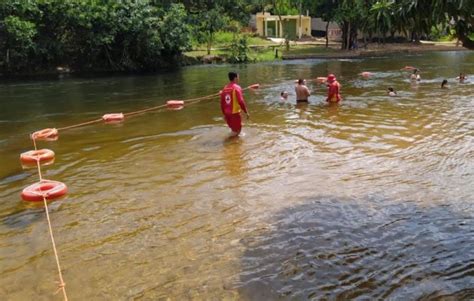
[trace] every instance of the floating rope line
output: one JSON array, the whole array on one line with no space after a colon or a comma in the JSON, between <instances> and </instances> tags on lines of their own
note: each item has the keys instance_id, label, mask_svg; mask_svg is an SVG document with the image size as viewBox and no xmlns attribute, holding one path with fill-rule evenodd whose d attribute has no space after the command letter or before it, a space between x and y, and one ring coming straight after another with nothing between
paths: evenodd
<instances>
[{"instance_id":1,"label":"floating rope line","mask_svg":"<svg viewBox=\"0 0 474 301\"><path fill-rule=\"evenodd\" d=\"M65 301L69 300L68 299L65 287L65 284L61 268L58 254L52 228L47 201L44 193L40 193L42 197L46 215L48 226L51 241L56 262L59 278L58 289L55 294L60 290L62 291L63 295ZM39 178L41 183L43 180L39 156L36 161ZM37 150L36 140L32 138L35 150Z\"/></svg>"},{"instance_id":2,"label":"floating rope line","mask_svg":"<svg viewBox=\"0 0 474 301\"><path fill-rule=\"evenodd\" d=\"M50 237L52 245L59 277L58 289L55 294L61 290L65 301L69 300L65 288L66 284L63 277L58 253L54 237L47 201L46 193L42 191L38 192L34 193L42 197L46 215ZM62 131L97 123L102 122L104 118L100 118L64 127L58 128L57 131ZM167 104L152 107L130 112L123 114L124 116L129 117L148 112L165 108ZM217 93L195 98L184 100L183 102L188 105L194 104L204 100L212 99L220 95L221 92ZM39 155L36 159L36 164L39 177L41 183L49 180L44 180L42 174ZM259 87L259 84L253 84L241 90L255 89ZM32 134L30 136L33 141L34 150L37 151L36 137Z\"/></svg>"},{"instance_id":3,"label":"floating rope line","mask_svg":"<svg viewBox=\"0 0 474 301\"><path fill-rule=\"evenodd\" d=\"M156 106L126 113L124 113L124 117L129 117L156 110L162 109L168 106L165 104ZM102 122L104 120L101 118L96 119L68 126L57 128L58 131L62 131L75 128ZM211 99L220 95L220 93L216 93L208 95L202 97L192 98L184 100L185 104L189 105L197 103L203 100L207 100ZM270 84L262 85L254 84L242 89L243 91L246 90L260 88L258 87L270 86Z\"/></svg>"},{"instance_id":4,"label":"floating rope line","mask_svg":"<svg viewBox=\"0 0 474 301\"><path fill-rule=\"evenodd\" d=\"M102 118L98 119L97 119L81 123L73 125L60 128L56 129L59 130L57 131L64 130L70 129L87 125L97 123L102 121Z\"/></svg>"}]
</instances>

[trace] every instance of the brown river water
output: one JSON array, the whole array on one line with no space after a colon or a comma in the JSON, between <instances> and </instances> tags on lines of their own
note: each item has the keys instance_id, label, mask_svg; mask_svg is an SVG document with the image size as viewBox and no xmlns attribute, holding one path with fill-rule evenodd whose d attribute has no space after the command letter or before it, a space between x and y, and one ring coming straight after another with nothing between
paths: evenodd
<instances>
[{"instance_id":1,"label":"brown river water","mask_svg":"<svg viewBox=\"0 0 474 301\"><path fill-rule=\"evenodd\" d=\"M258 82L267 86L255 92L244 92L251 114L240 139L229 139L217 99L206 100L179 111L150 112L111 126L101 123L61 132L58 142L41 142L39 146L56 151L55 164L43 167L43 177L67 183L69 190L67 197L50 203L50 213L69 300L473 300L474 290L474 52L445 52L408 56L391 56L360 60L311 60L253 64L242 66L219 65L190 67L157 75L89 78L65 77L58 79L1 82L0 92L0 300L61 300L62 294L54 294L58 277L43 207L24 202L20 197L21 190L39 179L35 169L22 169L18 154L33 148L27 134L45 127L60 127L97 118L105 113L126 112L157 105L169 99L186 99L216 93L227 81L228 70L240 71L242 87ZM307 82L314 94L307 107L295 107L294 80L300 77L309 79L335 72L342 86L343 103L332 107L324 103L326 88L312 81ZM399 71L405 64L420 67L422 82L410 84L408 72ZM460 85L454 78L461 72L473 75L470 81ZM385 96L389 85L398 90L398 97ZM289 101L282 102L279 95L282 90L290 91ZM450 90L439 89L442 79L450 80ZM357 75L364 70L375 74L367 80Z\"/></svg>"}]
</instances>

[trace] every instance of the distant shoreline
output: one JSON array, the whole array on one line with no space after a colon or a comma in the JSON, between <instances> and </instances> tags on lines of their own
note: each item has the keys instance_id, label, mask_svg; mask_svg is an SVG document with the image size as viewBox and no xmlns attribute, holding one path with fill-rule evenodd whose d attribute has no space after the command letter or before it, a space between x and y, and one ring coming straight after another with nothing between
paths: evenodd
<instances>
[{"instance_id":1,"label":"distant shoreline","mask_svg":"<svg viewBox=\"0 0 474 301\"><path fill-rule=\"evenodd\" d=\"M302 54L286 54L282 55L282 60L309 59L340 59L363 58L377 57L389 54L411 54L441 51L472 51L462 46L456 46L451 43L426 43L424 44L369 44L367 49L363 49L348 51L334 50L334 52L328 53Z\"/></svg>"}]
</instances>

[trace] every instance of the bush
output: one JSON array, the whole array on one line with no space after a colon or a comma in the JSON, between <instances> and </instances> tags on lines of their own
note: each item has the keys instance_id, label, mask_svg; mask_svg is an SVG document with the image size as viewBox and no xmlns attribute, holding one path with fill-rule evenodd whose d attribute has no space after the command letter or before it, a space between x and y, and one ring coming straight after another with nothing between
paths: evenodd
<instances>
[{"instance_id":1,"label":"bush","mask_svg":"<svg viewBox=\"0 0 474 301\"><path fill-rule=\"evenodd\" d=\"M230 53L229 62L234 63L244 63L249 61L248 52L249 54L249 49L248 45L247 36L245 35L241 35L235 34L232 43L230 47Z\"/></svg>"},{"instance_id":2,"label":"bush","mask_svg":"<svg viewBox=\"0 0 474 301\"><path fill-rule=\"evenodd\" d=\"M34 48L35 44L33 39L37 33L35 24L31 22L23 20L16 16L9 16L4 19L0 28L0 35L6 38L1 41L0 49L1 48L5 49L1 53L5 53L5 61L3 65L7 72L14 71L26 67L28 64L28 58L30 53Z\"/></svg>"}]
</instances>

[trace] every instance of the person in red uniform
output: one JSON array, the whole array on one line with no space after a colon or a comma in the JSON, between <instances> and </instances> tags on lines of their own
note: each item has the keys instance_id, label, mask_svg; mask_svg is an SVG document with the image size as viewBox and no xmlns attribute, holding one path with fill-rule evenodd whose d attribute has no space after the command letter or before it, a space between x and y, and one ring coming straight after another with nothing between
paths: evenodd
<instances>
[{"instance_id":1,"label":"person in red uniform","mask_svg":"<svg viewBox=\"0 0 474 301\"><path fill-rule=\"evenodd\" d=\"M220 94L221 109L227 123L229 127L232 131L232 136L238 136L240 133L242 128L241 111L242 109L244 111L248 119L250 118L245 101L244 100L241 87L238 85L239 79L238 73L234 72L229 72L228 77L230 82L223 88Z\"/></svg>"},{"instance_id":2,"label":"person in red uniform","mask_svg":"<svg viewBox=\"0 0 474 301\"><path fill-rule=\"evenodd\" d=\"M329 74L327 78L328 88L328 96L326 100L328 102L332 102L336 103L340 101L341 101L342 98L340 94L340 86L339 82L337 82L335 75L331 74Z\"/></svg>"}]
</instances>

